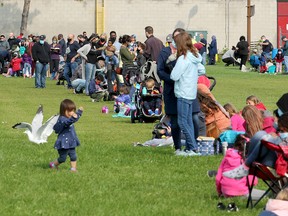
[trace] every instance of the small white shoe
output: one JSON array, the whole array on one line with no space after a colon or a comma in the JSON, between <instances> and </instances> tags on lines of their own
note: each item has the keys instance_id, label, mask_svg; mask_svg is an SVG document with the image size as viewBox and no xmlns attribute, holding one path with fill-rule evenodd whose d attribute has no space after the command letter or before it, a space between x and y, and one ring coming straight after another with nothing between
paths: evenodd
<instances>
[{"instance_id":1,"label":"small white shoe","mask_svg":"<svg viewBox=\"0 0 288 216\"><path fill-rule=\"evenodd\" d=\"M175 156L188 156L186 152L184 151L179 150L181 149L177 149L175 152Z\"/></svg>"}]
</instances>

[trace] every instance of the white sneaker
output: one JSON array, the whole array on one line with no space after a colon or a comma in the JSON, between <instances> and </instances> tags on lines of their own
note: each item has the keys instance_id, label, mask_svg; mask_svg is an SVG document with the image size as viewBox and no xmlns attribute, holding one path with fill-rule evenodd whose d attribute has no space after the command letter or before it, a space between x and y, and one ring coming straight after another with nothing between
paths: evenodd
<instances>
[{"instance_id":1,"label":"white sneaker","mask_svg":"<svg viewBox=\"0 0 288 216\"><path fill-rule=\"evenodd\" d=\"M188 156L186 152L184 151L179 150L181 149L177 149L175 152L175 156Z\"/></svg>"},{"instance_id":2,"label":"white sneaker","mask_svg":"<svg viewBox=\"0 0 288 216\"><path fill-rule=\"evenodd\" d=\"M187 156L201 156L201 153L197 153L192 150L188 151L186 151Z\"/></svg>"},{"instance_id":3,"label":"white sneaker","mask_svg":"<svg viewBox=\"0 0 288 216\"><path fill-rule=\"evenodd\" d=\"M235 169L229 171L223 172L223 176L230 178L240 179L248 175L249 173L249 169L242 164L236 168L233 168Z\"/></svg>"}]
</instances>

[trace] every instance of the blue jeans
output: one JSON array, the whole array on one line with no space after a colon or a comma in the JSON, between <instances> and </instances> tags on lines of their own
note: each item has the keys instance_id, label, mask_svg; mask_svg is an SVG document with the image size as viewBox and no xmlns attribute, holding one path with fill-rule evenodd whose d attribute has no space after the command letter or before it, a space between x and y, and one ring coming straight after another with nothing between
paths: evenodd
<instances>
[{"instance_id":1,"label":"blue jeans","mask_svg":"<svg viewBox=\"0 0 288 216\"><path fill-rule=\"evenodd\" d=\"M284 56L285 72L288 73L288 56Z\"/></svg>"},{"instance_id":2,"label":"blue jeans","mask_svg":"<svg viewBox=\"0 0 288 216\"><path fill-rule=\"evenodd\" d=\"M23 77L24 75L28 77L29 76L30 78L31 74L32 68L30 64L28 63L24 63L23 72Z\"/></svg>"},{"instance_id":3,"label":"blue jeans","mask_svg":"<svg viewBox=\"0 0 288 216\"><path fill-rule=\"evenodd\" d=\"M263 53L266 58L267 59L271 59L271 55L270 52L263 52Z\"/></svg>"},{"instance_id":4,"label":"blue jeans","mask_svg":"<svg viewBox=\"0 0 288 216\"><path fill-rule=\"evenodd\" d=\"M192 108L194 101L195 100L189 100L182 98L177 98L177 102L178 120L178 124L182 131L185 136L186 140L186 145L185 150L190 150L197 151L197 144L195 138L194 130L194 126L192 116L192 112L193 112Z\"/></svg>"},{"instance_id":5,"label":"blue jeans","mask_svg":"<svg viewBox=\"0 0 288 216\"><path fill-rule=\"evenodd\" d=\"M78 63L76 62L70 63L72 62L66 62L64 68L64 77L68 84L68 87L72 87L71 84L70 78L74 73L78 66Z\"/></svg>"},{"instance_id":6,"label":"blue jeans","mask_svg":"<svg viewBox=\"0 0 288 216\"><path fill-rule=\"evenodd\" d=\"M72 81L71 84L74 89L79 92L80 91L83 89L85 89L85 86L86 80L82 79L76 79Z\"/></svg>"},{"instance_id":7,"label":"blue jeans","mask_svg":"<svg viewBox=\"0 0 288 216\"><path fill-rule=\"evenodd\" d=\"M38 88L43 88L47 87L45 86L46 78L46 73L48 69L49 64L43 64L39 62L36 63L35 72L35 87Z\"/></svg>"},{"instance_id":8,"label":"blue jeans","mask_svg":"<svg viewBox=\"0 0 288 216\"><path fill-rule=\"evenodd\" d=\"M261 140L265 135L265 140L277 144L282 140L278 137L273 137L265 132L266 131L259 131L251 138L247 157L245 161L245 164L249 167L250 167L252 163L256 161L261 163L267 166L274 168L277 157L276 153L275 152L268 149L264 146L261 146Z\"/></svg>"},{"instance_id":9,"label":"blue jeans","mask_svg":"<svg viewBox=\"0 0 288 216\"><path fill-rule=\"evenodd\" d=\"M207 53L205 51L202 55L202 64L205 65L206 65L206 63Z\"/></svg>"},{"instance_id":10,"label":"blue jeans","mask_svg":"<svg viewBox=\"0 0 288 216\"><path fill-rule=\"evenodd\" d=\"M88 89L90 81L95 79L96 67L96 65L95 64L87 63L86 62L85 69L85 80L86 78L85 87L85 91L86 95L89 95L89 89Z\"/></svg>"},{"instance_id":11,"label":"blue jeans","mask_svg":"<svg viewBox=\"0 0 288 216\"><path fill-rule=\"evenodd\" d=\"M111 63L116 66L120 63L119 62L118 58L114 55L112 56L106 56L105 58L105 62L107 66L109 63Z\"/></svg>"}]
</instances>

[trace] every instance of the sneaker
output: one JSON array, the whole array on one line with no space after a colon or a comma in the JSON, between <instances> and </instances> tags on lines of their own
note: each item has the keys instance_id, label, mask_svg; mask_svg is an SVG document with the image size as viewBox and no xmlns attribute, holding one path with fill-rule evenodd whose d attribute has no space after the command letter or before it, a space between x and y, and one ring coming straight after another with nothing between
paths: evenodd
<instances>
[{"instance_id":1,"label":"sneaker","mask_svg":"<svg viewBox=\"0 0 288 216\"><path fill-rule=\"evenodd\" d=\"M77 169L75 168L70 168L70 172L77 172Z\"/></svg>"},{"instance_id":2,"label":"sneaker","mask_svg":"<svg viewBox=\"0 0 288 216\"><path fill-rule=\"evenodd\" d=\"M227 207L227 211L229 212L236 211L236 212L240 210L239 209L236 205L235 203L229 203Z\"/></svg>"},{"instance_id":3,"label":"sneaker","mask_svg":"<svg viewBox=\"0 0 288 216\"><path fill-rule=\"evenodd\" d=\"M175 152L175 156L187 156L187 153L184 151L179 150L181 149L177 149Z\"/></svg>"},{"instance_id":4,"label":"sneaker","mask_svg":"<svg viewBox=\"0 0 288 216\"><path fill-rule=\"evenodd\" d=\"M192 150L187 150L186 152L187 156L201 156L201 153L198 153Z\"/></svg>"},{"instance_id":5,"label":"sneaker","mask_svg":"<svg viewBox=\"0 0 288 216\"><path fill-rule=\"evenodd\" d=\"M208 171L207 172L207 176L211 178L216 176L217 174L217 170L210 170Z\"/></svg>"},{"instance_id":6,"label":"sneaker","mask_svg":"<svg viewBox=\"0 0 288 216\"><path fill-rule=\"evenodd\" d=\"M226 210L226 206L221 202L220 201L217 205L217 209L222 210Z\"/></svg>"},{"instance_id":7,"label":"sneaker","mask_svg":"<svg viewBox=\"0 0 288 216\"><path fill-rule=\"evenodd\" d=\"M239 179L240 179L248 175L249 173L249 168L248 168L242 164L238 167L234 169L229 171L223 172L223 176L230 178Z\"/></svg>"},{"instance_id":8,"label":"sneaker","mask_svg":"<svg viewBox=\"0 0 288 216\"><path fill-rule=\"evenodd\" d=\"M95 102L95 99L91 99L92 102Z\"/></svg>"},{"instance_id":9,"label":"sneaker","mask_svg":"<svg viewBox=\"0 0 288 216\"><path fill-rule=\"evenodd\" d=\"M159 115L159 109L157 109L159 108L155 109L155 115Z\"/></svg>"},{"instance_id":10,"label":"sneaker","mask_svg":"<svg viewBox=\"0 0 288 216\"><path fill-rule=\"evenodd\" d=\"M131 144L135 147L138 146L145 146L139 142L135 142Z\"/></svg>"},{"instance_id":11,"label":"sneaker","mask_svg":"<svg viewBox=\"0 0 288 216\"><path fill-rule=\"evenodd\" d=\"M152 110L148 110L148 114L152 116L156 115L155 114Z\"/></svg>"}]
</instances>

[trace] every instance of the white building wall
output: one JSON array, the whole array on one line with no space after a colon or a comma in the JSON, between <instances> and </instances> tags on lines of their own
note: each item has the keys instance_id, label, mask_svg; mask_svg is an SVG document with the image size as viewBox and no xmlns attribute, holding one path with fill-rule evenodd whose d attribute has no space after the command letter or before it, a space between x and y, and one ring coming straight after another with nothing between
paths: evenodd
<instances>
[{"instance_id":1,"label":"white building wall","mask_svg":"<svg viewBox=\"0 0 288 216\"><path fill-rule=\"evenodd\" d=\"M31 0L30 10L28 23L27 34L31 33L36 35L45 34L50 42L54 34L55 35L62 33L66 38L69 33L77 35L85 31L89 34L95 31L95 0L85 0L81 1L67 0ZM0 0L4 4L0 9L0 18L1 22L0 29L0 33L7 35L11 32L14 32L18 36L20 30L21 18L24 0Z\"/></svg>"},{"instance_id":2,"label":"white building wall","mask_svg":"<svg viewBox=\"0 0 288 216\"><path fill-rule=\"evenodd\" d=\"M106 31L115 30L119 35L124 34L129 34L136 33L137 39L141 41L145 40L144 27L150 24L154 29L154 35L164 41L167 34L171 33L177 27L181 27L187 30L195 30L208 31L208 42L212 41L210 36L215 35L217 38L219 52L226 46L236 45L241 35L247 36L247 7L246 9L247 0L116 0L105 0L105 27ZM251 20L251 40L259 40L263 34L275 44L277 35L277 5L276 0L251 0L251 5L255 5L256 11Z\"/></svg>"},{"instance_id":3,"label":"white building wall","mask_svg":"<svg viewBox=\"0 0 288 216\"><path fill-rule=\"evenodd\" d=\"M155 36L164 41L167 34L171 33L177 26L189 30L208 31L208 42L210 42L212 34L217 37L219 52L226 46L230 47L238 42L240 35L247 36L247 20L246 16L247 10L246 5L248 0L103 0L105 8L105 30L108 34L112 29L116 31L118 35L127 34L137 34L137 40L144 41L145 37L144 30L145 26L149 25L153 26ZM85 30L89 34L95 31L95 5L96 0L84 0L80 1L70 0L32 0L31 3L28 27L28 33L38 34L46 34L49 41L52 36L59 33L63 33L65 37L70 33L79 34ZM255 15L251 20L251 40L258 40L264 33L276 46L277 28L277 4L276 0L251 0L251 5L255 5L256 9ZM3 4L0 8L0 33L7 35L11 32L19 33L23 4L23 0L0 0Z\"/></svg>"}]
</instances>

